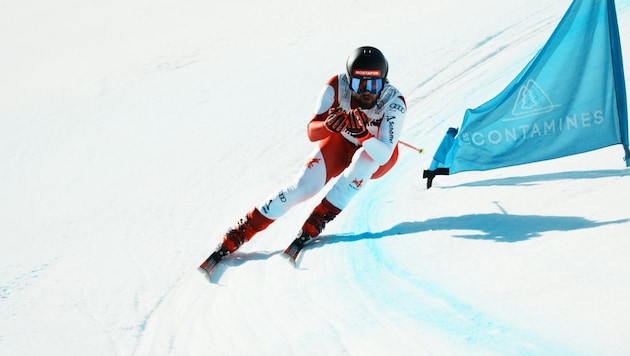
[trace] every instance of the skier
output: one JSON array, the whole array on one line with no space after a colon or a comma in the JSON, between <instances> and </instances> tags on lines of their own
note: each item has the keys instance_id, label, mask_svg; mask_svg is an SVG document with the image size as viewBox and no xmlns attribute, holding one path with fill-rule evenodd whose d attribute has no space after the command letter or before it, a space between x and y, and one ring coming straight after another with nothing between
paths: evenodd
<instances>
[{"instance_id":1,"label":"skier","mask_svg":"<svg viewBox=\"0 0 630 356\"><path fill-rule=\"evenodd\" d=\"M298 204L314 196L323 189L330 180L341 175L320 203L306 220L294 241L284 252L295 260L303 246L321 233L327 223L334 219L349 203L354 196L365 187L369 180L381 177L393 167L398 157L398 139L403 126L406 109L405 97L387 80L388 63L381 51L373 47L366 46L355 49L346 60L346 72L335 76L328 80L320 95L315 114L308 124L307 133L309 140L318 144L295 180L252 209L233 227L228 230L217 248L200 267L210 274L221 259L234 252L242 245Z\"/></svg>"}]
</instances>

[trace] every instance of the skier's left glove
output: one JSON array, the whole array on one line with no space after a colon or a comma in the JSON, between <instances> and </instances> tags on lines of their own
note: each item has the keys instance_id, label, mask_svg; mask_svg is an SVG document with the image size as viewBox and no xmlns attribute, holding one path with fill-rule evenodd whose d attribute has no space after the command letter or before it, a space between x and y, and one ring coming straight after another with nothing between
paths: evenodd
<instances>
[{"instance_id":1,"label":"skier's left glove","mask_svg":"<svg viewBox=\"0 0 630 356\"><path fill-rule=\"evenodd\" d=\"M359 108L351 110L348 114L348 124L346 130L355 138L361 143L370 138L374 136L368 132L367 126L369 119L365 113Z\"/></svg>"}]
</instances>

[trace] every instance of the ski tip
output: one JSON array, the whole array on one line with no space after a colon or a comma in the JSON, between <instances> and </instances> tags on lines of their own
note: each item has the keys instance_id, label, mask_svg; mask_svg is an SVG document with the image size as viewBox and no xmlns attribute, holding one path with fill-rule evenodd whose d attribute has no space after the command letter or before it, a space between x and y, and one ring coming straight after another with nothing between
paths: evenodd
<instances>
[{"instance_id":1,"label":"ski tip","mask_svg":"<svg viewBox=\"0 0 630 356\"><path fill-rule=\"evenodd\" d=\"M214 280L217 279L213 277L213 271L209 271L201 267L196 270L211 284L215 284L218 283Z\"/></svg>"},{"instance_id":2,"label":"ski tip","mask_svg":"<svg viewBox=\"0 0 630 356\"><path fill-rule=\"evenodd\" d=\"M288 249L281 255L284 257L290 262L293 267L298 268L298 263L297 261L300 251L293 251L289 249Z\"/></svg>"},{"instance_id":3,"label":"ski tip","mask_svg":"<svg viewBox=\"0 0 630 356\"><path fill-rule=\"evenodd\" d=\"M285 257L291 264L295 266L296 264L296 258L293 256L287 253L283 253L283 257Z\"/></svg>"},{"instance_id":4,"label":"ski tip","mask_svg":"<svg viewBox=\"0 0 630 356\"><path fill-rule=\"evenodd\" d=\"M296 261L298 256L303 248L303 244L299 241L296 239L295 241L284 250L284 254L294 261Z\"/></svg>"},{"instance_id":5,"label":"ski tip","mask_svg":"<svg viewBox=\"0 0 630 356\"><path fill-rule=\"evenodd\" d=\"M295 260L298 254L299 254L299 250L294 249L294 248L289 247L283 252L283 256L293 260Z\"/></svg>"},{"instance_id":6,"label":"ski tip","mask_svg":"<svg viewBox=\"0 0 630 356\"><path fill-rule=\"evenodd\" d=\"M218 262L214 260L209 257L209 258L202 263L198 268L198 271L202 273L207 277L210 282L212 282L212 275L215 268Z\"/></svg>"},{"instance_id":7,"label":"ski tip","mask_svg":"<svg viewBox=\"0 0 630 356\"><path fill-rule=\"evenodd\" d=\"M214 251L199 267L200 270L205 272L209 277L211 277L214 270L221 260L221 257L219 253L220 252Z\"/></svg>"},{"instance_id":8,"label":"ski tip","mask_svg":"<svg viewBox=\"0 0 630 356\"><path fill-rule=\"evenodd\" d=\"M203 276L209 279L210 279L211 276L209 272L202 267L201 266L197 268L197 271Z\"/></svg>"}]
</instances>

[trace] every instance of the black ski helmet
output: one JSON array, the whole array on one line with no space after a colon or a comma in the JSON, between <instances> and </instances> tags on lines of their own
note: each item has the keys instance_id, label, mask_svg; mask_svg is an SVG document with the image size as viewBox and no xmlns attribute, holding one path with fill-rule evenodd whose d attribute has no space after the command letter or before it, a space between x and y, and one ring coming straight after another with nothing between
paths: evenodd
<instances>
[{"instance_id":1,"label":"black ski helmet","mask_svg":"<svg viewBox=\"0 0 630 356\"><path fill-rule=\"evenodd\" d=\"M376 78L386 79L388 72L388 63L382 52L374 47L364 46L356 49L350 54L347 60L346 68L349 78L370 79L378 79Z\"/></svg>"}]
</instances>

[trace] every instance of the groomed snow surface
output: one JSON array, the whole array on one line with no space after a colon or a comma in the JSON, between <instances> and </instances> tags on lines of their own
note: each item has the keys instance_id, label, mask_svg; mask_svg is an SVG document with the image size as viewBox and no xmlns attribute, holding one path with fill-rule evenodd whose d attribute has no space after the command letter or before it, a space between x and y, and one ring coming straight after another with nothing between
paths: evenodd
<instances>
[{"instance_id":1,"label":"groomed snow surface","mask_svg":"<svg viewBox=\"0 0 630 356\"><path fill-rule=\"evenodd\" d=\"M621 146L534 164L437 178L428 191L421 176L448 127L460 125L465 109L481 105L505 87L543 45L570 4L570 0L380 1L152 1L144 0L84 1L5 1L0 7L0 98L0 355L630 355L630 209L630 170L626 170ZM302 255L297 270L280 255L322 195L299 206L241 248L218 269L212 284L196 269L220 241L222 234L253 206L294 178L313 146L304 135L319 90L329 77L344 70L346 55L361 44L379 47L390 60L390 81L405 94L409 108L402 140L427 150L423 156L404 147L398 164L386 177L371 183ZM626 68L630 68L630 0L616 1Z\"/></svg>"}]
</instances>

